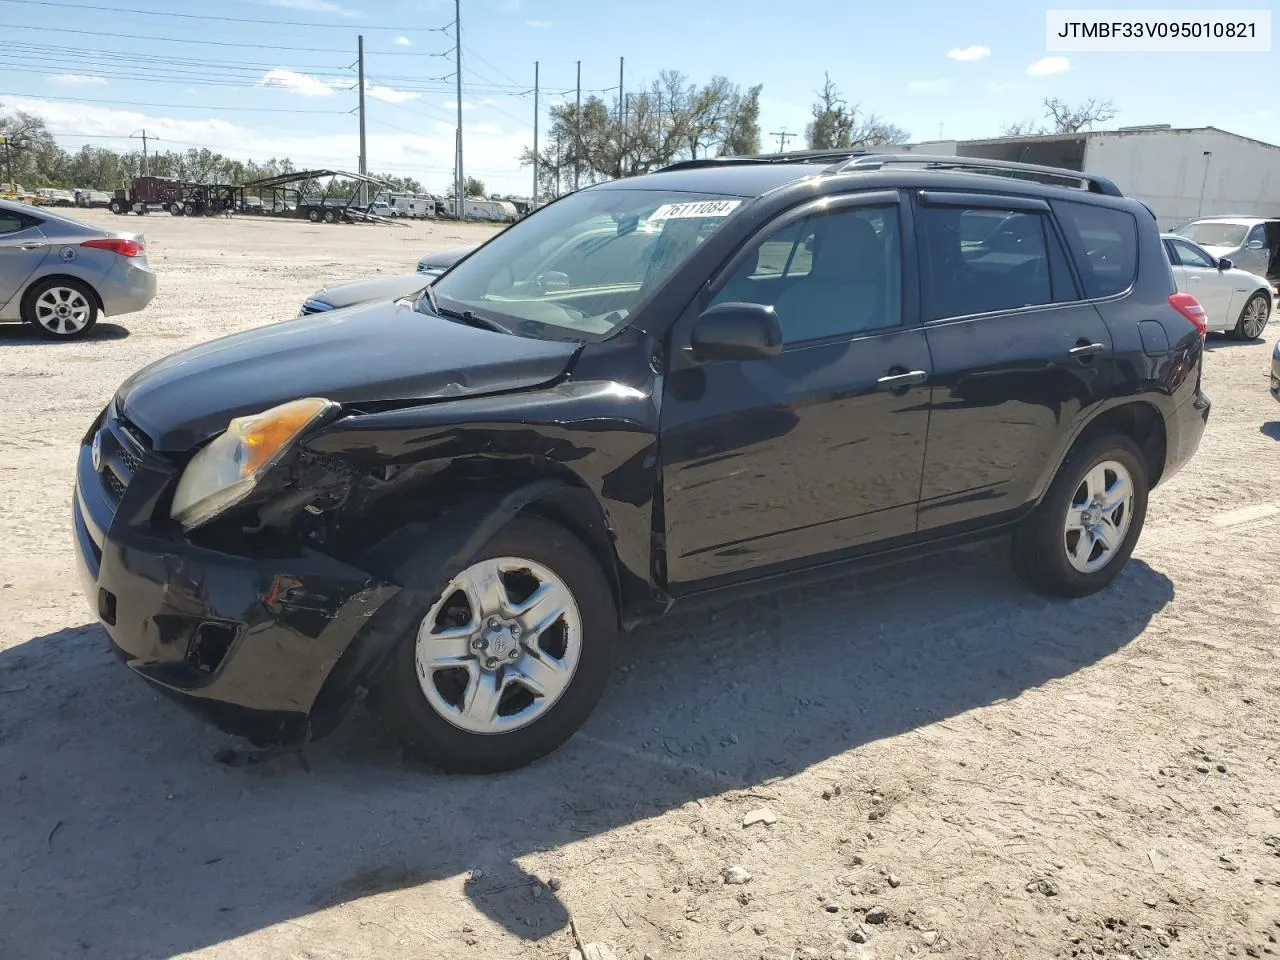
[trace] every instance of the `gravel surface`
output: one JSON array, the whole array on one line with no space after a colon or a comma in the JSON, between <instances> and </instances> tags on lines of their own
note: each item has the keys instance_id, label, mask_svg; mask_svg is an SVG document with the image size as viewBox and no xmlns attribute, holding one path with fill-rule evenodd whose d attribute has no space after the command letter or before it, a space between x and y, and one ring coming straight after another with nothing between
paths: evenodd
<instances>
[{"instance_id":1,"label":"gravel surface","mask_svg":"<svg viewBox=\"0 0 1280 960\"><path fill-rule=\"evenodd\" d=\"M1280 409L1266 391L1270 344L1211 339L1204 378L1215 408L1198 457L1152 497L1147 529L1126 572L1106 594L1075 602L1050 602L1028 593L1010 572L1002 544L760 597L744 606L692 614L635 635L603 704L582 733L550 759L517 773L485 778L447 777L407 760L364 710L303 757L232 769L212 760L227 739L148 689L111 656L74 575L69 512L74 459L81 435L122 379L150 360L214 336L288 317L320 284L410 270L423 252L488 235L490 228L441 225L335 227L244 219L117 218L91 211L82 218L146 232L162 292L145 312L104 322L87 342L51 345L16 327L0 329L0 958L398 958L563 957L580 942L630 958L1001 958L1258 956L1280 952L1280 701L1275 644L1280 608Z\"/></svg>"}]
</instances>

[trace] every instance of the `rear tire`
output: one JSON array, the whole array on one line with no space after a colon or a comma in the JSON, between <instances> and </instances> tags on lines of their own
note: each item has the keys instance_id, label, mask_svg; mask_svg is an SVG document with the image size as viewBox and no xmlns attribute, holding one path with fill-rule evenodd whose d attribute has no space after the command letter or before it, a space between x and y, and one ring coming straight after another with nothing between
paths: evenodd
<instances>
[{"instance_id":1,"label":"rear tire","mask_svg":"<svg viewBox=\"0 0 1280 960\"><path fill-rule=\"evenodd\" d=\"M1260 291L1254 294L1246 303L1232 333L1235 338L1241 340L1257 340L1265 328L1269 319L1270 307L1270 299Z\"/></svg>"},{"instance_id":2,"label":"rear tire","mask_svg":"<svg viewBox=\"0 0 1280 960\"><path fill-rule=\"evenodd\" d=\"M54 340L73 340L84 336L96 325L98 314L96 296L88 286L76 279L57 277L38 282L24 296L22 307L22 318L43 337Z\"/></svg>"},{"instance_id":3,"label":"rear tire","mask_svg":"<svg viewBox=\"0 0 1280 960\"><path fill-rule=\"evenodd\" d=\"M336 222L337 216L333 210L326 210L323 215L323 219L326 224L332 224Z\"/></svg>"},{"instance_id":4,"label":"rear tire","mask_svg":"<svg viewBox=\"0 0 1280 960\"><path fill-rule=\"evenodd\" d=\"M175 217L182 216L184 213L183 205L175 201L169 207L170 214Z\"/></svg>"},{"instance_id":5,"label":"rear tire","mask_svg":"<svg viewBox=\"0 0 1280 960\"><path fill-rule=\"evenodd\" d=\"M183 206L183 215L190 217L198 215L198 211L196 205L192 202L188 201Z\"/></svg>"},{"instance_id":6,"label":"rear tire","mask_svg":"<svg viewBox=\"0 0 1280 960\"><path fill-rule=\"evenodd\" d=\"M611 587L591 550L560 526L535 517L515 519L479 551L400 642L387 669L372 691L371 702L393 732L414 754L449 771L460 773L491 773L519 768L555 750L575 733L598 703L610 675L617 635L617 619ZM485 571L498 571L496 593L485 590ZM513 612L538 595L543 603L526 613ZM536 696L531 685L540 686L545 695Z\"/></svg>"},{"instance_id":7,"label":"rear tire","mask_svg":"<svg viewBox=\"0 0 1280 960\"><path fill-rule=\"evenodd\" d=\"M1120 434L1105 434L1078 447L1069 454L1039 505L1014 531L1011 556L1017 573L1039 591L1060 597L1077 598L1098 592L1108 586L1125 566L1141 534L1147 507L1149 483L1144 458L1132 440Z\"/></svg>"},{"instance_id":8,"label":"rear tire","mask_svg":"<svg viewBox=\"0 0 1280 960\"><path fill-rule=\"evenodd\" d=\"M308 212L308 218L311 223L319 223L321 218L319 211L313 209Z\"/></svg>"}]
</instances>

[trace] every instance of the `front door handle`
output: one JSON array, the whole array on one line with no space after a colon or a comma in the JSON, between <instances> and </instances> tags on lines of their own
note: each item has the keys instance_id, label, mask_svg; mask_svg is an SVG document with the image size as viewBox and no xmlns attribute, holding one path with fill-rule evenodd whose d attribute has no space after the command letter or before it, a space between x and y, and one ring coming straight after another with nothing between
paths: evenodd
<instances>
[{"instance_id":1,"label":"front door handle","mask_svg":"<svg viewBox=\"0 0 1280 960\"><path fill-rule=\"evenodd\" d=\"M879 378L877 384L880 389L894 391L901 391L908 387L925 383L928 378L928 372L921 370L913 371L891 372Z\"/></svg>"},{"instance_id":2,"label":"front door handle","mask_svg":"<svg viewBox=\"0 0 1280 960\"><path fill-rule=\"evenodd\" d=\"M1104 343L1094 342L1087 342L1082 340L1075 346L1068 350L1068 354L1075 359L1086 359L1101 353L1106 349Z\"/></svg>"}]
</instances>

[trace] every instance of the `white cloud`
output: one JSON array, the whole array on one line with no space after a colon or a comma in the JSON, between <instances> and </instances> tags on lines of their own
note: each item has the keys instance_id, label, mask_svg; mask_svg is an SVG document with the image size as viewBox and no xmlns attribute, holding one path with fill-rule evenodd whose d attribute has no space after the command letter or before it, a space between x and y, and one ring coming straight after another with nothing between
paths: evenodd
<instances>
[{"instance_id":1,"label":"white cloud","mask_svg":"<svg viewBox=\"0 0 1280 960\"><path fill-rule=\"evenodd\" d=\"M948 89L951 83L950 79L939 79L935 80L924 80L910 81L907 85L909 90L920 92L940 92Z\"/></svg>"},{"instance_id":2,"label":"white cloud","mask_svg":"<svg viewBox=\"0 0 1280 960\"><path fill-rule=\"evenodd\" d=\"M992 53L989 47L981 45L972 45L964 48L954 48L949 51L947 56L954 60L967 62L979 60L989 56Z\"/></svg>"},{"instance_id":3,"label":"white cloud","mask_svg":"<svg viewBox=\"0 0 1280 960\"><path fill-rule=\"evenodd\" d=\"M346 8L329 0L267 0L268 5L285 8L332 14L350 18L358 17L360 13L354 9Z\"/></svg>"},{"instance_id":4,"label":"white cloud","mask_svg":"<svg viewBox=\"0 0 1280 960\"><path fill-rule=\"evenodd\" d=\"M1026 70L1027 74L1033 76L1047 76L1059 74L1066 72L1070 69L1070 61L1067 57L1059 56L1049 56L1036 61L1029 65Z\"/></svg>"},{"instance_id":5,"label":"white cloud","mask_svg":"<svg viewBox=\"0 0 1280 960\"><path fill-rule=\"evenodd\" d=\"M328 97L333 95L334 91L333 85L308 75L284 68L273 68L265 73L259 82L259 86L283 89L308 97Z\"/></svg>"},{"instance_id":6,"label":"white cloud","mask_svg":"<svg viewBox=\"0 0 1280 960\"><path fill-rule=\"evenodd\" d=\"M63 86L107 85L107 79L100 76L76 74L59 74L47 77L50 83Z\"/></svg>"},{"instance_id":7,"label":"white cloud","mask_svg":"<svg viewBox=\"0 0 1280 960\"><path fill-rule=\"evenodd\" d=\"M537 29L544 29L549 28L553 25L553 21L531 19L526 21L527 26Z\"/></svg>"},{"instance_id":8,"label":"white cloud","mask_svg":"<svg viewBox=\"0 0 1280 960\"><path fill-rule=\"evenodd\" d=\"M351 169L353 142L349 130L309 123L314 118L254 118L253 114L240 115L264 126L252 128L220 118L181 119L95 105L5 96L4 107L31 113L43 119L64 147L77 151L83 141L63 131L109 138L87 141L123 149L137 146L126 138L142 126L163 145L165 140L197 144L240 160L288 156L300 167ZM444 193L451 186L455 144L453 123L423 119L421 133L396 132L371 124L367 138L372 169L419 178L431 191ZM466 172L481 179L494 191L528 193L530 173L518 161L522 150L532 144L530 132L509 132L497 123L464 123L468 161ZM296 122L297 129L281 128Z\"/></svg>"},{"instance_id":9,"label":"white cloud","mask_svg":"<svg viewBox=\"0 0 1280 960\"><path fill-rule=\"evenodd\" d=\"M401 46L408 46L412 45L412 41L408 38L404 36L398 36L393 40L394 45Z\"/></svg>"},{"instance_id":10,"label":"white cloud","mask_svg":"<svg viewBox=\"0 0 1280 960\"><path fill-rule=\"evenodd\" d=\"M399 90L394 88L369 83L366 79L365 90L367 96L380 101L390 103L401 103L420 99L422 95L417 92Z\"/></svg>"}]
</instances>

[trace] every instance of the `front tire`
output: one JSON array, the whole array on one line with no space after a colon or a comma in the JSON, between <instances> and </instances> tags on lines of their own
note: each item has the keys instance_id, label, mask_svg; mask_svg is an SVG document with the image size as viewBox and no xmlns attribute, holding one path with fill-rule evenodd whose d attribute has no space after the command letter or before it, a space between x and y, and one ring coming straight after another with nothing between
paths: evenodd
<instances>
[{"instance_id":1,"label":"front tire","mask_svg":"<svg viewBox=\"0 0 1280 960\"><path fill-rule=\"evenodd\" d=\"M453 773L491 773L519 768L552 752L572 736L598 704L611 671L617 632L617 617L608 581L591 551L565 528L538 518L520 517L510 523L448 584L411 633L402 639L387 670L373 691L371 700L392 731L413 753Z\"/></svg>"},{"instance_id":2,"label":"front tire","mask_svg":"<svg viewBox=\"0 0 1280 960\"><path fill-rule=\"evenodd\" d=\"M1068 456L1038 507L1015 529L1012 546L1015 570L1034 587L1051 595L1074 598L1090 595L1107 587L1125 566L1136 544L1145 521L1149 484L1145 462L1138 448L1126 435L1108 434L1081 445Z\"/></svg>"},{"instance_id":3,"label":"front tire","mask_svg":"<svg viewBox=\"0 0 1280 960\"><path fill-rule=\"evenodd\" d=\"M323 219L326 224L331 224L335 223L337 218L335 212L332 210L326 210L323 216Z\"/></svg>"},{"instance_id":4,"label":"front tire","mask_svg":"<svg viewBox=\"0 0 1280 960\"><path fill-rule=\"evenodd\" d=\"M97 322L98 310L93 292L84 284L72 278L52 278L35 284L24 298L22 310L23 319L37 330L45 338L57 340L72 340L85 336Z\"/></svg>"},{"instance_id":5,"label":"front tire","mask_svg":"<svg viewBox=\"0 0 1280 960\"><path fill-rule=\"evenodd\" d=\"M1246 302L1233 332L1233 336L1240 340L1257 340L1265 328L1269 319L1270 307L1270 300L1263 292L1258 291Z\"/></svg>"},{"instance_id":6,"label":"front tire","mask_svg":"<svg viewBox=\"0 0 1280 960\"><path fill-rule=\"evenodd\" d=\"M107 206L110 212L116 215L122 215L124 212L123 206L118 200L112 199Z\"/></svg>"}]
</instances>

